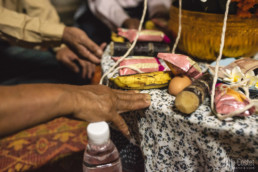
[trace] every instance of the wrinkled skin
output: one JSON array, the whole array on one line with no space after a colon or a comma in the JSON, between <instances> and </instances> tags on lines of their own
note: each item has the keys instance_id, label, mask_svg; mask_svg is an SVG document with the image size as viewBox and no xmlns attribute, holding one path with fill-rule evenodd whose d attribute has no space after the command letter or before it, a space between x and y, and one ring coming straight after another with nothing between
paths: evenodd
<instances>
[{"instance_id":1,"label":"wrinkled skin","mask_svg":"<svg viewBox=\"0 0 258 172\"><path fill-rule=\"evenodd\" d=\"M82 59L87 60L95 64L99 64L100 63L100 59L102 55L103 52L101 48L89 38L85 32L78 28L74 27L65 27L62 39L62 42L66 44L78 57Z\"/></svg>"},{"instance_id":2,"label":"wrinkled skin","mask_svg":"<svg viewBox=\"0 0 258 172\"><path fill-rule=\"evenodd\" d=\"M83 59L81 59L72 51L67 47L63 47L57 51L56 58L58 61L75 73L79 73L81 68L81 78L86 79L86 78L91 79L95 71L96 64L95 66L95 64Z\"/></svg>"},{"instance_id":3,"label":"wrinkled skin","mask_svg":"<svg viewBox=\"0 0 258 172\"><path fill-rule=\"evenodd\" d=\"M0 136L2 136L13 133L26 128L31 127L40 123L46 122L54 118L68 115L72 115L76 118L90 122L104 121L111 122L127 137L129 137L129 132L128 127L123 119L119 114L125 112L142 109L148 107L150 104L150 95L126 91L115 90L103 85L90 85L82 86L59 84L23 84L15 86L0 86Z\"/></svg>"}]
</instances>

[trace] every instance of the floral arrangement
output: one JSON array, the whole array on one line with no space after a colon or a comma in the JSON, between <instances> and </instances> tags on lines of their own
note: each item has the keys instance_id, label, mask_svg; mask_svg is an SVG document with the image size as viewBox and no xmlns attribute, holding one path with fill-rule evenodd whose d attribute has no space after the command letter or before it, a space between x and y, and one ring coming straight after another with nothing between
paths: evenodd
<instances>
[{"instance_id":1,"label":"floral arrangement","mask_svg":"<svg viewBox=\"0 0 258 172\"><path fill-rule=\"evenodd\" d=\"M226 63L231 62L225 66L221 66L219 69L218 76L219 80L224 82L230 85L243 85L258 91L258 77L257 73L258 67L258 60L251 58L244 57L246 58L241 58L236 60L232 58L230 58L222 60ZM210 65L209 69L210 69L213 74L214 72L214 67Z\"/></svg>"},{"instance_id":2,"label":"floral arrangement","mask_svg":"<svg viewBox=\"0 0 258 172\"><path fill-rule=\"evenodd\" d=\"M237 66L232 69L233 70L225 69L225 78L223 78L223 81L233 84L240 83L240 82L244 82L244 84L250 87L255 87L253 88L258 89L258 76L255 76L255 74L253 70L248 71L245 75L241 70L239 66Z\"/></svg>"}]
</instances>

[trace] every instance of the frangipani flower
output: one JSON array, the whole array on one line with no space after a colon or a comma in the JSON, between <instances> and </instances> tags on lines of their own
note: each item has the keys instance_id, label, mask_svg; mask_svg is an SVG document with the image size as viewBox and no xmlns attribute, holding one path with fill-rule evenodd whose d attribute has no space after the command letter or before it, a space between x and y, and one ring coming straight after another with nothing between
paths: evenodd
<instances>
[{"instance_id":1,"label":"frangipani flower","mask_svg":"<svg viewBox=\"0 0 258 172\"><path fill-rule=\"evenodd\" d=\"M247 72L245 76L245 79L249 79L248 84L247 82L248 86L251 86L249 87L254 86L255 86L256 89L258 89L258 74L256 77L254 72L255 71L251 70Z\"/></svg>"},{"instance_id":2,"label":"frangipani flower","mask_svg":"<svg viewBox=\"0 0 258 172\"><path fill-rule=\"evenodd\" d=\"M231 70L227 69L226 68L225 73L226 77L222 79L225 81L233 83L237 83L241 81L243 77L244 78L245 77L241 70L239 66L237 66Z\"/></svg>"}]
</instances>

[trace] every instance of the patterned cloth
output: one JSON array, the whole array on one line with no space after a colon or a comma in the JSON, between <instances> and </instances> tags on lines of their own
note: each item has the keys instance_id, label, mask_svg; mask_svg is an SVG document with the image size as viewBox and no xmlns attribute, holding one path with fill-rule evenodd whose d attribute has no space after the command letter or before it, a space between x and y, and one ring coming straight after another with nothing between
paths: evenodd
<instances>
[{"instance_id":1,"label":"patterned cloth","mask_svg":"<svg viewBox=\"0 0 258 172\"><path fill-rule=\"evenodd\" d=\"M87 143L86 130L87 123L86 122L60 117L62 118L57 118L47 123L39 125L35 127L25 130L13 135L4 138L0 140L0 171L3 172L22 171L33 170L38 168L44 165L62 158L76 152L84 151Z\"/></svg>"},{"instance_id":2,"label":"patterned cloth","mask_svg":"<svg viewBox=\"0 0 258 172\"><path fill-rule=\"evenodd\" d=\"M174 103L175 97L168 94L167 89L154 89L141 91L144 93L149 93L153 99L151 105L147 110L131 112L123 116L128 124L135 142L140 146L145 158L145 171L151 172L156 171L168 172L173 171L234 171L234 169L248 169L253 170L258 167L254 165L258 163L258 116L256 115L244 118L235 118L230 122L221 121L211 113L210 104L208 98L192 115L183 115L174 108ZM114 64L109 55L109 48L107 48L102 59L102 64L104 73Z\"/></svg>"}]
</instances>

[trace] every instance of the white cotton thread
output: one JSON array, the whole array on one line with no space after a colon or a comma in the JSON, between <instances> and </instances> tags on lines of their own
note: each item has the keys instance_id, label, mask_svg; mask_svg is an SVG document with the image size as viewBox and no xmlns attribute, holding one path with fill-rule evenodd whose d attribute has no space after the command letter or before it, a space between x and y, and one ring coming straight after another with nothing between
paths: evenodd
<instances>
[{"instance_id":1,"label":"white cotton thread","mask_svg":"<svg viewBox=\"0 0 258 172\"><path fill-rule=\"evenodd\" d=\"M108 74L110 76L108 77L113 77L119 69L128 68L133 70L139 73L143 73L144 72L139 69L139 68L131 66L122 66L115 68L112 72Z\"/></svg>"},{"instance_id":2,"label":"white cotton thread","mask_svg":"<svg viewBox=\"0 0 258 172\"><path fill-rule=\"evenodd\" d=\"M112 66L109 70L105 73L104 74L101 78L101 79L99 83L100 84L102 85L103 83L104 78L115 69L116 66L127 57L135 46L139 36L141 29L142 31L142 26L144 21L145 15L146 17L147 5L147 0L144 0L144 7L142 16L140 22L138 29L137 35L136 36L132 44L125 54Z\"/></svg>"},{"instance_id":3,"label":"white cotton thread","mask_svg":"<svg viewBox=\"0 0 258 172\"><path fill-rule=\"evenodd\" d=\"M239 87L243 88L244 92L244 94L249 101L250 99L250 103L247 105L242 109L236 110L230 113L225 115L224 113L223 115L215 112L217 116L220 120L224 120L224 119L232 117L240 114L253 107L254 105L256 109L258 106L258 99L253 99L251 100L249 96L250 95L249 91L249 87L247 85L247 81L248 83L249 79L246 79L238 83L230 85L228 85L229 88L234 89L239 88Z\"/></svg>"},{"instance_id":4,"label":"white cotton thread","mask_svg":"<svg viewBox=\"0 0 258 172\"><path fill-rule=\"evenodd\" d=\"M227 118L235 116L242 113L251 108L256 105L255 104L254 102L250 102L250 104L246 105L245 108L238 110L237 110L226 115L222 115L218 113L217 112L217 117L221 120L223 120Z\"/></svg>"},{"instance_id":5,"label":"white cotton thread","mask_svg":"<svg viewBox=\"0 0 258 172\"><path fill-rule=\"evenodd\" d=\"M228 114L224 115L217 113L216 112L214 109L215 88L217 82L218 76L218 70L220 61L222 57L223 50L225 41L225 37L227 21L228 15L229 7L231 0L228 0L226 4L226 10L225 12L223 25L221 39L220 50L219 55L216 61L213 83L212 87L211 100L211 108L212 112L216 114L217 117L221 120L238 115L253 107L253 106L257 107L258 105L258 99L250 100L249 94L249 90L246 86L246 80L245 80L240 83L233 85L232 85L228 87L234 88L242 86L243 90L244 89L246 97L251 101L251 102L242 109L236 110Z\"/></svg>"},{"instance_id":6,"label":"white cotton thread","mask_svg":"<svg viewBox=\"0 0 258 172\"><path fill-rule=\"evenodd\" d=\"M182 0L179 0L179 17L178 21L179 19L178 26L178 32L177 37L172 50L172 54L174 54L176 49L181 36L181 32L182 26L181 22L182 18Z\"/></svg>"},{"instance_id":7,"label":"white cotton thread","mask_svg":"<svg viewBox=\"0 0 258 172\"><path fill-rule=\"evenodd\" d=\"M225 37L227 22L229 7L229 3L230 5L231 0L227 0L226 7L226 12L225 10L223 25L222 30L221 41L219 55L216 61L216 63L214 75L212 87L211 100L211 110L214 111L214 103L215 91L215 87L218 77L218 70L220 61L222 57L223 50L225 41Z\"/></svg>"}]
</instances>

